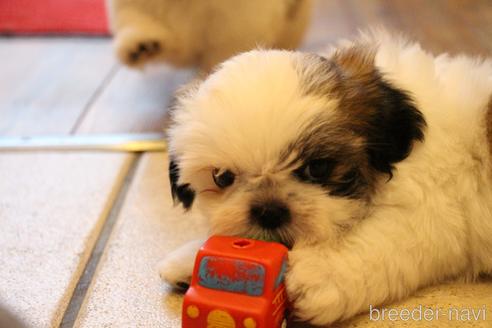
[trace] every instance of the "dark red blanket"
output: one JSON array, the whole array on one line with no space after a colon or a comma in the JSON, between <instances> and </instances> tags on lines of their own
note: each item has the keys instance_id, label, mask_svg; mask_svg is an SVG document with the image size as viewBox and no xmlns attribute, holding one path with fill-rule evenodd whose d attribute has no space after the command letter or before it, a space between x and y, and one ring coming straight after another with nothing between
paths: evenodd
<instances>
[{"instance_id":1,"label":"dark red blanket","mask_svg":"<svg viewBox=\"0 0 492 328\"><path fill-rule=\"evenodd\" d=\"M102 35L108 34L108 24L104 0L0 0L0 33L17 34L79 34Z\"/></svg>"}]
</instances>

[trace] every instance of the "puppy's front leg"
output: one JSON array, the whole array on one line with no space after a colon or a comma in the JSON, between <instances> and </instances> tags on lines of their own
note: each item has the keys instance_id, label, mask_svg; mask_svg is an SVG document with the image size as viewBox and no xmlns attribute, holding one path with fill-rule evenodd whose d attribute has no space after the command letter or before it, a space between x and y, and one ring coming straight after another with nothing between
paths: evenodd
<instances>
[{"instance_id":1,"label":"puppy's front leg","mask_svg":"<svg viewBox=\"0 0 492 328\"><path fill-rule=\"evenodd\" d=\"M315 324L323 325L348 318L358 313L368 311L370 305L377 306L387 302L401 299L420 287L462 274L470 264L466 252L466 238L460 229L449 229L445 231L436 228L446 226L428 219L425 227L421 223L402 220L398 222L398 218L364 221L345 237L337 246L320 244L310 247L294 248L289 255L289 269L286 279L288 293L294 304L294 311L297 317Z\"/></svg>"},{"instance_id":2,"label":"puppy's front leg","mask_svg":"<svg viewBox=\"0 0 492 328\"><path fill-rule=\"evenodd\" d=\"M161 279L178 289L187 289L190 283L196 255L199 249L204 242L204 240L192 240L169 254L158 264L158 268Z\"/></svg>"}]
</instances>

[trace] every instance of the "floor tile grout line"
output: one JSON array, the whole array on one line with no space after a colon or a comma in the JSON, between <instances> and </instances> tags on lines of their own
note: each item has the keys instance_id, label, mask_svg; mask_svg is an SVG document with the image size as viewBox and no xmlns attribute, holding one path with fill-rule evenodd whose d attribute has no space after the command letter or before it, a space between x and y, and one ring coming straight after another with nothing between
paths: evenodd
<instances>
[{"instance_id":1,"label":"floor tile grout line","mask_svg":"<svg viewBox=\"0 0 492 328\"><path fill-rule=\"evenodd\" d=\"M71 297L68 305L65 310L59 327L64 328L69 328L73 327L78 317L81 308L84 302L87 292L94 277L99 263L105 250L113 229L116 223L127 196L128 192L133 181L143 153L137 153L134 155L129 155L134 157L131 161L119 189L115 193L116 195L111 203L102 227L94 245L88 260L78 281Z\"/></svg>"},{"instance_id":2,"label":"floor tile grout line","mask_svg":"<svg viewBox=\"0 0 492 328\"><path fill-rule=\"evenodd\" d=\"M118 71L120 67L119 63L114 63L108 73L97 88L84 106L82 111L76 120L69 134L72 135L76 133L93 105L106 88L106 87L114 77Z\"/></svg>"}]
</instances>

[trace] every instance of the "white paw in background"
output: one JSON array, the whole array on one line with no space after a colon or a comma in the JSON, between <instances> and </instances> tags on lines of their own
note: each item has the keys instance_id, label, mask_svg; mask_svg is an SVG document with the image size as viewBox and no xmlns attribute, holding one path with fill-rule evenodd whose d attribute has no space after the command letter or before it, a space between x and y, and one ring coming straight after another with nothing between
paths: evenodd
<instances>
[{"instance_id":1,"label":"white paw in background","mask_svg":"<svg viewBox=\"0 0 492 328\"><path fill-rule=\"evenodd\" d=\"M117 55L120 61L129 66L136 67L141 67L161 55L165 47L163 38L150 35L147 32L134 29L128 29L118 34L115 40L115 46Z\"/></svg>"}]
</instances>

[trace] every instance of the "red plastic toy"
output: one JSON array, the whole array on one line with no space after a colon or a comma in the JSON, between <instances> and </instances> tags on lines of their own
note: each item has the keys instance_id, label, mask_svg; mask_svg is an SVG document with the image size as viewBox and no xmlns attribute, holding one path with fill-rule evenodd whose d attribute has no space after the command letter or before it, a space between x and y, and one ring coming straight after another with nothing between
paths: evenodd
<instances>
[{"instance_id":1,"label":"red plastic toy","mask_svg":"<svg viewBox=\"0 0 492 328\"><path fill-rule=\"evenodd\" d=\"M229 328L273 328L286 327L285 313L287 305L287 297L284 282L284 275L286 270L288 249L282 244L235 237L213 236L202 246L197 255L194 270L190 287L184 297L182 316L182 328L208 328L212 327Z\"/></svg>"}]
</instances>

